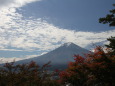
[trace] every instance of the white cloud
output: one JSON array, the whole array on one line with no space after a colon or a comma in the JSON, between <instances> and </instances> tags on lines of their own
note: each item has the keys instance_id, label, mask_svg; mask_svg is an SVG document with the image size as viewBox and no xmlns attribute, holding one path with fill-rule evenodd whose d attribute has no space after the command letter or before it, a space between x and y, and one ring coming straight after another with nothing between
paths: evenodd
<instances>
[{"instance_id":1,"label":"white cloud","mask_svg":"<svg viewBox=\"0 0 115 86\"><path fill-rule=\"evenodd\" d=\"M92 43L96 43L101 42L107 40L105 39L111 36L115 36L115 30L96 33L94 32L86 32L70 30L65 29L56 27L54 25L50 24L49 24L45 21L39 18L37 19L24 19L24 17L20 14L16 12L16 8L19 7L23 6L29 3L36 1L42 1L40 0L0 0L0 8L2 8L2 10L0 12L0 48L2 50L8 50L8 46L16 48L20 48L19 51L20 49L27 50L35 50L33 49L47 50L54 49L54 48L59 46L58 42L64 43L67 42L73 42L78 45L82 47L86 47L88 45Z\"/></svg>"},{"instance_id":2,"label":"white cloud","mask_svg":"<svg viewBox=\"0 0 115 86\"><path fill-rule=\"evenodd\" d=\"M16 12L17 8L19 8L23 6L29 4L27 3L31 3L37 1L42 1L40 0L0 0L0 24L1 28L5 29L4 28L6 29L7 27L7 29L12 27L11 26L15 25L16 22L15 22L11 20L15 20L17 18L18 19L19 15L21 17L23 16L17 13Z\"/></svg>"},{"instance_id":3,"label":"white cloud","mask_svg":"<svg viewBox=\"0 0 115 86\"><path fill-rule=\"evenodd\" d=\"M56 46L56 43L61 42L63 43L68 42L73 42L80 46L85 47L90 44L93 43L101 42L107 40L105 39L111 36L115 36L115 30L96 33L94 32L86 32L70 30L59 28L47 23L47 22L41 20L43 19L23 20L21 15L17 13L15 13L19 16L10 16L12 17L11 21L8 22L8 28L5 28L7 25L7 23L4 24L4 28L3 30L1 27L0 32L1 35L0 40L0 45L2 45L1 47L7 48L5 47L9 46L17 48L21 48L27 50L37 49L44 50L54 49L55 47L60 46L57 44Z\"/></svg>"},{"instance_id":4,"label":"white cloud","mask_svg":"<svg viewBox=\"0 0 115 86\"><path fill-rule=\"evenodd\" d=\"M3 46L1 49L0 47L0 51L23 51L25 50L21 50L13 49L7 49L6 47L6 50Z\"/></svg>"},{"instance_id":5,"label":"white cloud","mask_svg":"<svg viewBox=\"0 0 115 86\"><path fill-rule=\"evenodd\" d=\"M31 3L37 1L42 1L40 0L0 0L0 9L6 8L4 9L12 7L15 8L21 7L29 3Z\"/></svg>"},{"instance_id":6,"label":"white cloud","mask_svg":"<svg viewBox=\"0 0 115 86\"><path fill-rule=\"evenodd\" d=\"M27 59L40 56L40 55L27 55L25 56L21 58L22 57L10 57L8 58L4 57L0 57L0 64L5 63L9 62L7 63L12 62L13 62L21 60ZM42 55L48 53L46 52L45 52L41 54Z\"/></svg>"},{"instance_id":7,"label":"white cloud","mask_svg":"<svg viewBox=\"0 0 115 86\"><path fill-rule=\"evenodd\" d=\"M22 60L22 58L12 57L10 58L0 57L0 64L10 62L19 61L17 60Z\"/></svg>"}]
</instances>

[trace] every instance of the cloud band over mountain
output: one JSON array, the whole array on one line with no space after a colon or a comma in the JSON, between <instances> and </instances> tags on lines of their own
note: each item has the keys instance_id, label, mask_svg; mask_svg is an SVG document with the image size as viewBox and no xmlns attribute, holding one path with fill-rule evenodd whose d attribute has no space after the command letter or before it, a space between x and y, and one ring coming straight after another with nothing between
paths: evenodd
<instances>
[{"instance_id":1,"label":"cloud band over mountain","mask_svg":"<svg viewBox=\"0 0 115 86\"><path fill-rule=\"evenodd\" d=\"M4 49L5 49L9 46L21 49L27 50L36 49L45 50L52 49L59 45L60 41L62 43L69 42L73 42L80 46L85 47L90 44L93 43L97 43L103 41L105 41L108 37L113 36L115 35L115 30L113 30L102 32L97 32L99 33L93 32L87 32L79 31L69 30L61 28L59 28L51 24L49 24L44 20L40 19L42 18L35 19L31 18L27 19L23 19L25 18L20 14L16 12L12 12L11 14L10 11L8 16L4 13L0 19L1 21L5 21L4 22L0 22L0 35L1 33L0 40L0 46L1 50ZM11 10L6 10L9 11Z\"/></svg>"}]
</instances>

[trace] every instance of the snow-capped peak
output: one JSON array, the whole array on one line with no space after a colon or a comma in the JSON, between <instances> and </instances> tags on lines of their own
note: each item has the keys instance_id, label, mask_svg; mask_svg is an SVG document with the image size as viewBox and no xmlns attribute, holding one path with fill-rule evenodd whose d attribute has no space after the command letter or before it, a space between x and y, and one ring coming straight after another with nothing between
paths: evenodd
<instances>
[{"instance_id":1,"label":"snow-capped peak","mask_svg":"<svg viewBox=\"0 0 115 86\"><path fill-rule=\"evenodd\" d=\"M66 43L67 46L69 46L74 43L71 42Z\"/></svg>"},{"instance_id":2,"label":"snow-capped peak","mask_svg":"<svg viewBox=\"0 0 115 86\"><path fill-rule=\"evenodd\" d=\"M61 46L65 46L68 47L73 44L75 43L69 42L67 43L65 43Z\"/></svg>"}]
</instances>

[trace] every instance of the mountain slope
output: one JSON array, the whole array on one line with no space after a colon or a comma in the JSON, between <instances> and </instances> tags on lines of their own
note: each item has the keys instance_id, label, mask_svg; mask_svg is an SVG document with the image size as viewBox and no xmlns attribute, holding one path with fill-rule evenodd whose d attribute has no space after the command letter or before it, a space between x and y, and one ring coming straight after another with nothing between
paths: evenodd
<instances>
[{"instance_id":1,"label":"mountain slope","mask_svg":"<svg viewBox=\"0 0 115 86\"><path fill-rule=\"evenodd\" d=\"M76 45L72 43L66 43L64 44L58 48L48 53L41 56L36 57L29 59L19 61L16 63L26 63L32 61L34 61L39 64L42 65L50 61L51 61L51 65L55 66L53 65L57 66L55 65L59 66L60 64L60 66L69 64L68 63L68 62L73 61L73 57L72 59L73 55L78 54L83 56L84 53L88 53L89 51Z\"/></svg>"}]
</instances>

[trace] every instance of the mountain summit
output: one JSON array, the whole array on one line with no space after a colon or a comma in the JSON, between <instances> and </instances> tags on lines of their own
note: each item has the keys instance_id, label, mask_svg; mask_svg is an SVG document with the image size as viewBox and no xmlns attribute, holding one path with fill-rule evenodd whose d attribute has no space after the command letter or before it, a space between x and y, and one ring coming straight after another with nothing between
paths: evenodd
<instances>
[{"instance_id":1,"label":"mountain summit","mask_svg":"<svg viewBox=\"0 0 115 86\"><path fill-rule=\"evenodd\" d=\"M66 46L66 47L70 46L75 45L74 43L70 42L66 43L65 43L61 46Z\"/></svg>"},{"instance_id":2,"label":"mountain summit","mask_svg":"<svg viewBox=\"0 0 115 86\"><path fill-rule=\"evenodd\" d=\"M82 48L79 46L73 43L69 42L70 43L65 43L61 46L54 50L46 54L36 57L29 59L18 61L19 63L23 63L27 62L25 63L32 61L34 61L39 64L42 65L50 61L51 61L51 64L54 68L54 66L56 67L59 66L57 67L61 66L61 67L65 65L67 66L67 64L71 61L73 61L73 58L72 57L76 54L82 55L82 57L84 53L88 53L89 51L83 48Z\"/></svg>"},{"instance_id":3,"label":"mountain summit","mask_svg":"<svg viewBox=\"0 0 115 86\"><path fill-rule=\"evenodd\" d=\"M65 48L73 48L82 49L84 49L79 46L71 42L67 42L69 43L65 43L60 46L60 48L64 47Z\"/></svg>"}]
</instances>

